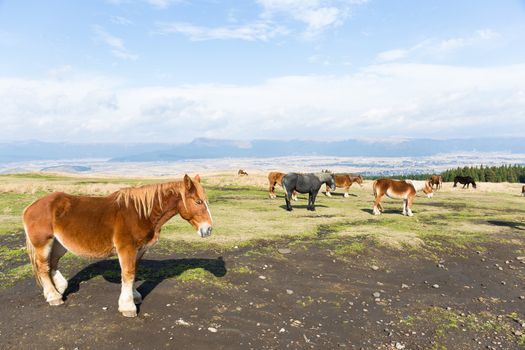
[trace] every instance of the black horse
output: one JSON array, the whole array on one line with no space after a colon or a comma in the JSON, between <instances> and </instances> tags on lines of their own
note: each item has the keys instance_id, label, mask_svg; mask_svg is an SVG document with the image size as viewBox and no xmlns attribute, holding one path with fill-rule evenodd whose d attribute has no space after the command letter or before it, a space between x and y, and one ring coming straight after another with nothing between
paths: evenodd
<instances>
[{"instance_id":1,"label":"black horse","mask_svg":"<svg viewBox=\"0 0 525 350\"><path fill-rule=\"evenodd\" d=\"M315 200L320 188L321 188L322 184L326 184L330 187L332 191L335 191L335 178L334 174L327 173L306 174L289 173L282 178L282 185L286 192L285 201L286 199L286 207L289 212L292 208L290 201L294 192L305 193L309 194L307 210L315 211Z\"/></svg>"},{"instance_id":2,"label":"black horse","mask_svg":"<svg viewBox=\"0 0 525 350\"><path fill-rule=\"evenodd\" d=\"M463 187L461 188L465 188L466 185L468 189L471 183L474 189L476 188L476 184L474 180L471 176L456 176L454 179L454 183L453 187L457 187L457 183L463 184Z\"/></svg>"}]
</instances>

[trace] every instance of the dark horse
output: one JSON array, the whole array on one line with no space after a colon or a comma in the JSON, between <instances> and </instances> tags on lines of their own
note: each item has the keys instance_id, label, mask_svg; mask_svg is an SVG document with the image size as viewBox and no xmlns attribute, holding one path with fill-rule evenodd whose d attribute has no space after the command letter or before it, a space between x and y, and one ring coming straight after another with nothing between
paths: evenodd
<instances>
[{"instance_id":1,"label":"dark horse","mask_svg":"<svg viewBox=\"0 0 525 350\"><path fill-rule=\"evenodd\" d=\"M457 183L463 184L463 187L461 188L465 188L466 185L468 189L471 183L474 189L477 187L475 182L473 178L470 176L456 176L454 179L454 183L453 187L457 187Z\"/></svg>"},{"instance_id":2,"label":"dark horse","mask_svg":"<svg viewBox=\"0 0 525 350\"><path fill-rule=\"evenodd\" d=\"M321 188L322 184L327 184L334 192L336 187L334 174L327 173L305 174L289 173L282 178L282 185L286 192L285 201L286 199L286 207L289 212L293 209L290 203L294 191L301 193L307 193L309 194L307 210L315 211L315 200L320 188Z\"/></svg>"}]
</instances>

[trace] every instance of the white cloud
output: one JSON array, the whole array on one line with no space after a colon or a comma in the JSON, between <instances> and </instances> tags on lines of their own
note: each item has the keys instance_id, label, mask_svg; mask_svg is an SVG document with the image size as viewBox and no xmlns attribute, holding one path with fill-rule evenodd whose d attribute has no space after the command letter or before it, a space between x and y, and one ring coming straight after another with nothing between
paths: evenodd
<instances>
[{"instance_id":1,"label":"white cloud","mask_svg":"<svg viewBox=\"0 0 525 350\"><path fill-rule=\"evenodd\" d=\"M102 27L98 26L94 26L93 30L96 36L95 39L102 42L110 47L112 54L117 57L121 59L128 60L138 60L138 55L130 52L126 47L124 41L120 38L112 35L106 32Z\"/></svg>"},{"instance_id":2,"label":"white cloud","mask_svg":"<svg viewBox=\"0 0 525 350\"><path fill-rule=\"evenodd\" d=\"M230 10L226 20L230 23L236 23L231 25L211 27L179 22L157 24L157 31L163 34L176 33L188 36L190 40L199 41L220 39L218 40L233 39L254 41L257 40L266 41L276 37L288 35L295 31L291 29L290 21L300 23L307 26L301 34L305 37L312 37L328 29L342 24L350 15L351 6L359 5L368 2L368 0L256 0L262 10L256 19L240 24L234 10Z\"/></svg>"},{"instance_id":3,"label":"white cloud","mask_svg":"<svg viewBox=\"0 0 525 350\"><path fill-rule=\"evenodd\" d=\"M171 86L126 87L116 80L99 77L92 78L82 77L40 80L0 79L0 104L2 108L0 140L31 139L82 141L161 141L170 142L187 141L196 137L243 138L291 138L336 139L358 137L458 137L497 135L520 135L525 126L525 64L496 67L475 68L421 64L384 64L366 67L354 75L338 76L289 76L274 78L257 85L222 85L218 84Z\"/></svg>"},{"instance_id":4,"label":"white cloud","mask_svg":"<svg viewBox=\"0 0 525 350\"><path fill-rule=\"evenodd\" d=\"M272 18L278 15L284 15L297 21L304 23L307 27L304 33L307 37L318 34L327 28L341 25L351 14L351 6L363 4L369 1L365 0L312 0L257 0L264 10L262 17Z\"/></svg>"},{"instance_id":5,"label":"white cloud","mask_svg":"<svg viewBox=\"0 0 525 350\"><path fill-rule=\"evenodd\" d=\"M123 25L132 25L133 23L134 22L125 17L119 16L111 16L111 21L116 24Z\"/></svg>"},{"instance_id":6,"label":"white cloud","mask_svg":"<svg viewBox=\"0 0 525 350\"><path fill-rule=\"evenodd\" d=\"M188 23L162 23L158 24L158 32L165 34L170 33L179 33L187 36L194 41L200 41L220 39L220 40L235 39L251 41L266 41L280 35L286 35L288 32L286 28L261 21L257 21L249 24L244 25L213 27L196 26Z\"/></svg>"},{"instance_id":7,"label":"white cloud","mask_svg":"<svg viewBox=\"0 0 525 350\"><path fill-rule=\"evenodd\" d=\"M442 40L432 39L426 39L409 48L403 49L401 48L393 49L381 52L376 56L376 61L383 62L395 61L409 57L420 56L426 57L431 56L436 56L441 57L452 52L463 48L479 46L483 45L500 37L500 34L490 29L482 29L463 37L453 37Z\"/></svg>"}]
</instances>

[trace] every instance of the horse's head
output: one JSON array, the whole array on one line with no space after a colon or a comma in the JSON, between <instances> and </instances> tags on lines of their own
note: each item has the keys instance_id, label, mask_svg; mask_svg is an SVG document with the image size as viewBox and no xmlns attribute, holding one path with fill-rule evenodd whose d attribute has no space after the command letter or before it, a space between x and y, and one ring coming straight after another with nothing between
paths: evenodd
<instances>
[{"instance_id":1,"label":"horse's head","mask_svg":"<svg viewBox=\"0 0 525 350\"><path fill-rule=\"evenodd\" d=\"M473 179L472 181L472 185L475 190L477 187L476 183Z\"/></svg>"},{"instance_id":2,"label":"horse's head","mask_svg":"<svg viewBox=\"0 0 525 350\"><path fill-rule=\"evenodd\" d=\"M423 191L427 196L428 198L432 198L433 196L433 191L431 183L431 181L427 181L426 183L425 181L425 188L424 186Z\"/></svg>"},{"instance_id":3,"label":"horse's head","mask_svg":"<svg viewBox=\"0 0 525 350\"><path fill-rule=\"evenodd\" d=\"M336 185L335 174L331 174L328 179L327 185L328 184L332 192L336 190Z\"/></svg>"},{"instance_id":4,"label":"horse's head","mask_svg":"<svg viewBox=\"0 0 525 350\"><path fill-rule=\"evenodd\" d=\"M356 184L357 182L362 188L363 186L363 177L360 175L359 174L356 178L355 182L356 180Z\"/></svg>"},{"instance_id":5,"label":"horse's head","mask_svg":"<svg viewBox=\"0 0 525 350\"><path fill-rule=\"evenodd\" d=\"M193 180L188 175L184 175L183 186L182 192L184 191L182 203L179 204L179 214L193 226L197 230L197 234L203 238L211 235L212 229L212 217L208 205L206 194L200 182L200 176L197 174Z\"/></svg>"}]
</instances>

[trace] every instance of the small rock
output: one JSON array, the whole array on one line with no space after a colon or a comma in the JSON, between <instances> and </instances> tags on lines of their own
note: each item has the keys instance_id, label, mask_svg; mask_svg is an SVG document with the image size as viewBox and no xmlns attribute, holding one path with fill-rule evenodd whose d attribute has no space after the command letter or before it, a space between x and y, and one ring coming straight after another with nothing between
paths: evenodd
<instances>
[{"instance_id":1,"label":"small rock","mask_svg":"<svg viewBox=\"0 0 525 350\"><path fill-rule=\"evenodd\" d=\"M265 276L261 275L260 274L259 279L265 280L267 278Z\"/></svg>"},{"instance_id":2,"label":"small rock","mask_svg":"<svg viewBox=\"0 0 525 350\"><path fill-rule=\"evenodd\" d=\"M286 292L288 295L292 295L294 293L293 290L287 289L286 288Z\"/></svg>"},{"instance_id":3,"label":"small rock","mask_svg":"<svg viewBox=\"0 0 525 350\"><path fill-rule=\"evenodd\" d=\"M516 330L512 333L514 333L514 335L518 336L522 336L523 334L524 333L518 330Z\"/></svg>"},{"instance_id":4,"label":"small rock","mask_svg":"<svg viewBox=\"0 0 525 350\"><path fill-rule=\"evenodd\" d=\"M183 320L184 319L180 318L179 319L175 321L176 326L177 325L185 326L189 326L192 324L188 322Z\"/></svg>"},{"instance_id":5,"label":"small rock","mask_svg":"<svg viewBox=\"0 0 525 350\"><path fill-rule=\"evenodd\" d=\"M375 271L379 270L379 267L375 265L373 265L372 264L371 269Z\"/></svg>"},{"instance_id":6,"label":"small rock","mask_svg":"<svg viewBox=\"0 0 525 350\"><path fill-rule=\"evenodd\" d=\"M102 308L105 312L108 308L104 306L103 308L102 306Z\"/></svg>"},{"instance_id":7,"label":"small rock","mask_svg":"<svg viewBox=\"0 0 525 350\"><path fill-rule=\"evenodd\" d=\"M516 257L516 260L521 261L525 261L525 256L520 256Z\"/></svg>"},{"instance_id":8,"label":"small rock","mask_svg":"<svg viewBox=\"0 0 525 350\"><path fill-rule=\"evenodd\" d=\"M432 287L437 289L438 287L439 289L439 285L437 284L433 284Z\"/></svg>"},{"instance_id":9,"label":"small rock","mask_svg":"<svg viewBox=\"0 0 525 350\"><path fill-rule=\"evenodd\" d=\"M286 330L283 328L282 327L279 331L279 333L284 333Z\"/></svg>"},{"instance_id":10,"label":"small rock","mask_svg":"<svg viewBox=\"0 0 525 350\"><path fill-rule=\"evenodd\" d=\"M400 342L396 342L395 347L396 349L401 350L405 348L405 345L401 344Z\"/></svg>"},{"instance_id":11,"label":"small rock","mask_svg":"<svg viewBox=\"0 0 525 350\"><path fill-rule=\"evenodd\" d=\"M211 333L216 333L217 331L217 329L213 327L208 327L208 331L213 332Z\"/></svg>"},{"instance_id":12,"label":"small rock","mask_svg":"<svg viewBox=\"0 0 525 350\"><path fill-rule=\"evenodd\" d=\"M519 297L519 299L524 300L525 300L525 295L524 297L523 295Z\"/></svg>"},{"instance_id":13,"label":"small rock","mask_svg":"<svg viewBox=\"0 0 525 350\"><path fill-rule=\"evenodd\" d=\"M503 285L506 285L506 282L504 281L499 282Z\"/></svg>"},{"instance_id":14,"label":"small rock","mask_svg":"<svg viewBox=\"0 0 525 350\"><path fill-rule=\"evenodd\" d=\"M373 295L375 298L379 298L381 294L378 292L374 292Z\"/></svg>"},{"instance_id":15,"label":"small rock","mask_svg":"<svg viewBox=\"0 0 525 350\"><path fill-rule=\"evenodd\" d=\"M401 286L402 289L409 289L410 287L406 284L403 283Z\"/></svg>"},{"instance_id":16,"label":"small rock","mask_svg":"<svg viewBox=\"0 0 525 350\"><path fill-rule=\"evenodd\" d=\"M279 253L284 254L290 254L291 252L292 251L288 248L279 248L278 251Z\"/></svg>"}]
</instances>

